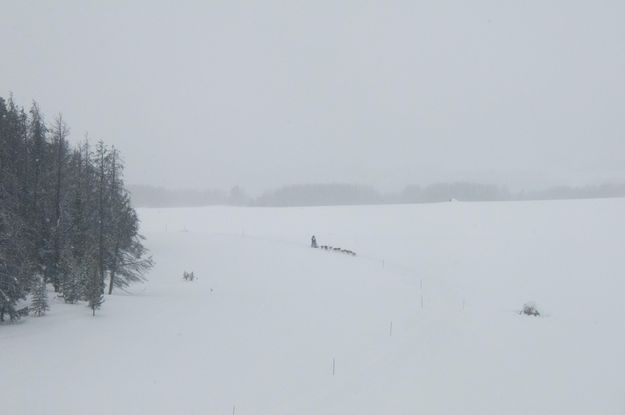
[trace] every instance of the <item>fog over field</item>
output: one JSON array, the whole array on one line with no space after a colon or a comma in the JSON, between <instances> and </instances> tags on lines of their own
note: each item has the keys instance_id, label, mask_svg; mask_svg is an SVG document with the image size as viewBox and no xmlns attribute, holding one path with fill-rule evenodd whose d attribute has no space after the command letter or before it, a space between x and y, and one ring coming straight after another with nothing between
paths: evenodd
<instances>
[{"instance_id":1,"label":"fog over field","mask_svg":"<svg viewBox=\"0 0 625 415\"><path fill-rule=\"evenodd\" d=\"M625 415L625 2L619 0L582 1L408 0L283 1L193 0L0 0L0 415L134 415L138 414L283 415L558 415Z\"/></svg>"},{"instance_id":2,"label":"fog over field","mask_svg":"<svg viewBox=\"0 0 625 415\"><path fill-rule=\"evenodd\" d=\"M285 186L274 190L267 191L258 196L251 196L238 186L233 187L230 191L216 190L170 189L160 187L141 185L129 186L133 204L138 207L186 207L220 205L245 206L313 206L394 204L447 202L455 200L470 201L553 200L625 197L625 183L606 183L598 185L576 186L555 186L540 190L512 192L505 186L487 185L478 183L459 182L455 183L438 183L426 186L410 185L398 192L383 193L370 186L335 183L314 184Z\"/></svg>"}]
</instances>

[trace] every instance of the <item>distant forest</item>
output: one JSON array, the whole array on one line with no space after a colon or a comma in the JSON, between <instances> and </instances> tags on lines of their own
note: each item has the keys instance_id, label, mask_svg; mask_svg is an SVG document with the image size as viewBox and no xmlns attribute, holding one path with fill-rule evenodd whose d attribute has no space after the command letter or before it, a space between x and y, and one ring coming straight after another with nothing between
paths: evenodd
<instances>
[{"instance_id":1,"label":"distant forest","mask_svg":"<svg viewBox=\"0 0 625 415\"><path fill-rule=\"evenodd\" d=\"M33 103L28 111L16 104L11 97L7 101L0 96L0 321L17 319L30 313L40 317L48 308L48 286L66 303L86 303L94 313L103 304L105 288L110 295L114 288L123 289L133 282L143 281L144 273L152 266L152 261L143 245L143 239L139 232L139 222L123 180L123 165L119 152L99 141L94 145L86 141L73 148L68 142L69 129L61 115L48 124L37 104Z\"/></svg>"},{"instance_id":2,"label":"distant forest","mask_svg":"<svg viewBox=\"0 0 625 415\"><path fill-rule=\"evenodd\" d=\"M216 205L251 206L305 206L350 205L402 204L445 202L454 199L460 201L499 201L575 199L625 197L625 183L582 186L556 186L541 190L514 192L509 191L507 187L467 182L433 184L423 187L414 185L408 186L398 193L382 193L369 186L336 183L292 185L266 192L260 196L253 198L249 196L238 186L228 192L216 190L175 190L143 185L129 187L136 207L186 207Z\"/></svg>"}]
</instances>

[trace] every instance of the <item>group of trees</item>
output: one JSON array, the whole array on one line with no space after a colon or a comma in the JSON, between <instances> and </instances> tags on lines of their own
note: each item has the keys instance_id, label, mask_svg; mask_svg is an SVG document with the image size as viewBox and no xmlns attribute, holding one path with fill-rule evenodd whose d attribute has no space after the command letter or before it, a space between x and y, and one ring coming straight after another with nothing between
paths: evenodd
<instances>
[{"instance_id":1,"label":"group of trees","mask_svg":"<svg viewBox=\"0 0 625 415\"><path fill-rule=\"evenodd\" d=\"M625 183L612 183L583 186L557 186L539 190L512 192L504 186L466 182L454 182L452 183L437 183L426 186L409 185L399 192L389 193L382 193L369 186L340 183L333 183L290 185L266 192L256 198L250 197L237 185L228 192L216 190L175 190L143 185L132 186L133 201L137 207L159 207L224 205L247 206L301 206L403 204L444 202L454 199L461 201L501 201L571 199L625 197Z\"/></svg>"},{"instance_id":2,"label":"group of trees","mask_svg":"<svg viewBox=\"0 0 625 415\"><path fill-rule=\"evenodd\" d=\"M514 192L503 186L466 182L452 182L450 183L437 183L425 186L409 185L399 192L383 193L369 186L340 183L330 183L291 185L268 191L257 197L250 197L238 186L233 187L229 192L217 190L178 190L142 185L135 185L130 188L135 206L142 207L181 207L219 205L250 206L300 206L404 204L444 202L454 199L461 201L502 201L572 199L625 197L625 182L610 183L582 186L556 186L543 189Z\"/></svg>"},{"instance_id":3,"label":"group of trees","mask_svg":"<svg viewBox=\"0 0 625 415\"><path fill-rule=\"evenodd\" d=\"M24 301L31 298L31 311L36 315L42 315L48 308L46 292L49 285L67 304L85 300L94 313L102 305L105 289L110 294L114 288L122 289L132 283L143 280L143 275L153 265L138 230L138 220L123 181L123 164L117 150L100 141L93 147L87 140L73 148L67 141L69 130L61 115L49 126L35 102L27 112L10 98L6 100L0 97L0 321L17 319L27 312Z\"/></svg>"},{"instance_id":4,"label":"group of trees","mask_svg":"<svg viewBox=\"0 0 625 415\"><path fill-rule=\"evenodd\" d=\"M433 184L423 187L415 185L411 185L404 188L394 199L397 203L423 203L444 202L453 199L464 201L498 201L513 200L513 196L506 187L493 185L467 182L455 182L453 183L439 183Z\"/></svg>"},{"instance_id":5,"label":"group of trees","mask_svg":"<svg viewBox=\"0 0 625 415\"><path fill-rule=\"evenodd\" d=\"M133 204L137 207L178 207L183 206L187 207L217 205L225 205L244 206L250 204L250 199L247 195L244 190L237 186L232 187L230 191L217 190L169 189L161 187L146 185L130 185L129 189L133 197Z\"/></svg>"},{"instance_id":6,"label":"group of trees","mask_svg":"<svg viewBox=\"0 0 625 415\"><path fill-rule=\"evenodd\" d=\"M260 206L303 206L338 205L380 204L385 202L383 198L374 188L367 186L339 183L325 183L319 184L290 185L266 192L253 201L253 205Z\"/></svg>"},{"instance_id":7,"label":"group of trees","mask_svg":"<svg viewBox=\"0 0 625 415\"><path fill-rule=\"evenodd\" d=\"M270 192L265 193L253 201L252 205L263 206L305 206L328 205L343 205L421 203L443 202L452 199L456 199L464 201L483 201L512 200L512 194L504 187L466 182L432 184L426 187L414 186L408 186L398 193L381 193L372 187L367 186L337 183L333 183L286 186Z\"/></svg>"}]
</instances>

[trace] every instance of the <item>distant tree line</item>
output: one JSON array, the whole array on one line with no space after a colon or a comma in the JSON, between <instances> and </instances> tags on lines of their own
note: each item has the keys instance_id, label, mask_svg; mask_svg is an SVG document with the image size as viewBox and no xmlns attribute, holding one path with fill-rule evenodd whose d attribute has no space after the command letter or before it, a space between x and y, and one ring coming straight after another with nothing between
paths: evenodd
<instances>
[{"instance_id":1,"label":"distant tree line","mask_svg":"<svg viewBox=\"0 0 625 415\"><path fill-rule=\"evenodd\" d=\"M136 207L192 207L214 205L239 205L241 206L249 204L251 200L239 186L235 186L228 192L221 190L168 189L163 187L144 185L130 185L129 190L132 195L132 200Z\"/></svg>"},{"instance_id":2,"label":"distant tree line","mask_svg":"<svg viewBox=\"0 0 625 415\"><path fill-rule=\"evenodd\" d=\"M334 183L336 184L315 184L286 186L271 192L266 192L252 202L257 206L298 206L345 205L379 204L384 202L384 198L372 187L348 184Z\"/></svg>"},{"instance_id":3,"label":"distant tree line","mask_svg":"<svg viewBox=\"0 0 625 415\"><path fill-rule=\"evenodd\" d=\"M458 182L454 183L440 183L434 184L424 187L412 185L405 188L402 192L397 195L392 195L389 199L399 203L425 203L440 202L452 200L473 201L493 201L510 200L512 196L505 187L467 182Z\"/></svg>"},{"instance_id":4,"label":"distant tree line","mask_svg":"<svg viewBox=\"0 0 625 415\"><path fill-rule=\"evenodd\" d=\"M625 197L625 183L606 183L602 184L581 186L554 186L547 189L530 191L523 191L516 195L517 200L542 200L565 199L585 199L604 198Z\"/></svg>"},{"instance_id":5,"label":"distant tree line","mask_svg":"<svg viewBox=\"0 0 625 415\"><path fill-rule=\"evenodd\" d=\"M7 100L0 96L0 321L17 319L28 312L28 299L32 313L39 316L48 309L47 294L48 286L67 303L85 301L94 313L103 303L105 289L110 295L114 288L123 289L132 283L141 281L152 263L139 232L139 222L123 180L123 164L118 151L100 141L93 146L86 140L75 148L68 144L69 129L60 114L51 125L46 123L37 103L33 103L28 112L14 102L12 96Z\"/></svg>"},{"instance_id":6,"label":"distant tree line","mask_svg":"<svg viewBox=\"0 0 625 415\"><path fill-rule=\"evenodd\" d=\"M149 186L130 186L134 201L137 207L166 207L224 205L247 206L303 206L348 205L403 204L445 202L450 200L469 201L501 201L571 199L625 197L625 183L606 184L583 186L557 186L541 190L514 192L509 191L505 186L501 186L468 182L456 182L454 183L440 183L424 186L411 185L396 193L381 193L369 186L337 183L293 185L266 192L255 198L250 197L238 186L232 189L229 193L221 191L173 190Z\"/></svg>"}]
</instances>

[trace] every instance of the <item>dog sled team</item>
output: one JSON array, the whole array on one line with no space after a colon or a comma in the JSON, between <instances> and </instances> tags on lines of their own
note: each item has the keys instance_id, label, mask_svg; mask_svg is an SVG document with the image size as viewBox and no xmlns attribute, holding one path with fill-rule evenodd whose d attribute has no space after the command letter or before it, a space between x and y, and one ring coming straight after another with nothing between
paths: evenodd
<instances>
[{"instance_id":1,"label":"dog sled team","mask_svg":"<svg viewBox=\"0 0 625 415\"><path fill-rule=\"evenodd\" d=\"M311 239L311 248L316 248L330 251L337 252L353 256L356 256L356 253L350 250L345 249L337 247L333 247L328 245L320 245L320 247L317 243L316 237L313 235Z\"/></svg>"}]
</instances>

